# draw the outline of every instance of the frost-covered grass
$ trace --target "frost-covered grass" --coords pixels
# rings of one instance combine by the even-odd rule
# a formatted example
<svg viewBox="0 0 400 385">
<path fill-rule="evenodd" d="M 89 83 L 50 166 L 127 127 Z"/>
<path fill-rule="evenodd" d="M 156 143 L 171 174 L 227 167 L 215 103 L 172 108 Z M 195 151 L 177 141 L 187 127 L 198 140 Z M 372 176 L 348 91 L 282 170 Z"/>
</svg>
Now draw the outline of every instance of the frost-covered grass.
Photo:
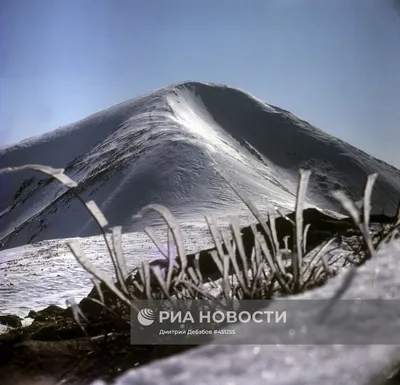
<svg viewBox="0 0 400 385">
<path fill-rule="evenodd" d="M 275 225 L 275 219 L 268 215 L 266 219 L 260 212 L 221 171 L 215 170 L 231 187 L 249 209 L 262 230 L 258 231 L 256 225 L 251 226 L 254 238 L 254 245 L 249 256 L 245 251 L 237 218 L 232 218 L 230 224 L 231 234 L 225 230 L 219 231 L 217 225 L 212 217 L 205 218 L 214 243 L 214 249 L 210 251 L 211 260 L 200 260 L 200 253 L 196 254 L 194 261 L 189 261 L 179 224 L 167 208 L 156 204 L 145 206 L 137 216 L 140 216 L 149 211 L 156 211 L 166 222 L 170 249 L 166 253 L 160 240 L 151 227 L 146 227 L 145 232 L 166 259 L 160 263 L 145 263 L 133 272 L 128 272 L 121 241 L 122 227 L 114 227 L 108 230 L 108 222 L 94 201 L 84 202 L 74 189 L 79 185 L 64 174 L 64 170 L 38 165 L 27 165 L 20 167 L 2 169 L 0 173 L 13 172 L 27 169 L 42 172 L 61 182 L 79 199 L 98 226 L 102 234 L 114 267 L 115 281 L 109 279 L 89 262 L 77 240 L 69 241 L 68 246 L 82 267 L 90 273 L 98 293 L 97 298 L 91 298 L 92 301 L 104 303 L 104 290 L 113 293 L 118 302 L 127 306 L 135 306 L 135 300 L 155 298 L 232 299 L 255 299 L 272 298 L 276 291 L 286 294 L 295 294 L 303 291 L 311 281 L 324 281 L 332 275 L 327 258 L 327 252 L 335 240 L 334 236 L 306 254 L 307 236 L 311 224 L 303 225 L 303 211 L 307 188 L 311 174 L 309 170 L 300 170 L 295 210 L 295 220 L 285 217 L 293 225 L 293 237 L 284 239 L 285 248 L 281 248 Z M 341 191 L 333 192 L 333 196 L 339 201 L 363 237 L 362 247 L 357 250 L 358 255 L 357 264 L 373 257 L 376 249 L 383 243 L 399 235 L 400 215 L 399 209 L 396 221 L 380 233 L 374 241 L 369 226 L 371 193 L 378 174 L 373 174 L 368 178 L 361 204 L 355 204 Z M 212 261 L 215 265 L 221 278 L 217 287 L 207 282 L 201 272 L 201 264 Z M 70 303 L 78 318 L 79 308 L 71 299 Z M 177 250 L 176 256 L 171 253 L 172 248 Z M 210 286 L 216 288 L 220 290 L 210 290 Z"/>
</svg>

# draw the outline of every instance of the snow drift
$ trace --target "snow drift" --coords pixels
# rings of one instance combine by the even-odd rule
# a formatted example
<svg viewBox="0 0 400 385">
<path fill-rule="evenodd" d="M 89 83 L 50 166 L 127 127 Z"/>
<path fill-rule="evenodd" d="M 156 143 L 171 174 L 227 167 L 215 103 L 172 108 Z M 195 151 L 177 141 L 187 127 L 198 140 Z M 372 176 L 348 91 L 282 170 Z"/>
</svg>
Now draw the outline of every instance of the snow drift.
<svg viewBox="0 0 400 385">
<path fill-rule="evenodd" d="M 394 214 L 400 190 L 400 172 L 395 168 L 316 128 L 286 111 L 263 102 L 241 90 L 219 85 L 194 82 L 185 82 L 158 90 L 95 114 L 87 118 L 49 133 L 0 150 L 0 167 L 16 166 L 31 163 L 42 164 L 65 169 L 67 174 L 79 183 L 79 192 L 85 200 L 95 200 L 105 214 L 111 225 L 122 225 L 125 231 L 136 231 L 156 219 L 151 217 L 139 220 L 134 217 L 145 204 L 158 203 L 165 205 L 184 223 L 194 222 L 204 215 L 245 214 L 245 207 L 226 183 L 213 169 L 213 164 L 223 171 L 259 207 L 269 211 L 279 208 L 284 211 L 293 210 L 299 167 L 311 168 L 313 172 L 308 195 L 308 204 L 340 213 L 340 207 L 329 195 L 330 190 L 343 189 L 354 199 L 360 199 L 367 175 L 376 172 L 380 174 L 373 193 L 373 213 Z M 0 176 L 0 238 L 7 248 L 47 239 L 95 235 L 97 230 L 78 200 L 58 183 L 32 171 Z"/>
</svg>

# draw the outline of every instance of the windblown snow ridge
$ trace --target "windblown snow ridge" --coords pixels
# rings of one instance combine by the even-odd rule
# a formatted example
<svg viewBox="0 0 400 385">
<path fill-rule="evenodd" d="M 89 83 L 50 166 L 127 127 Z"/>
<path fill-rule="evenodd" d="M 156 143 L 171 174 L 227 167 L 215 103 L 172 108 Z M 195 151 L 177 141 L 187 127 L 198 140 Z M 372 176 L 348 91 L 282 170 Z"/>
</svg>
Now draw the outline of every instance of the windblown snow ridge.
<svg viewBox="0 0 400 385">
<path fill-rule="evenodd" d="M 125 231 L 135 231 L 154 218 L 147 217 L 140 221 L 134 218 L 140 208 L 150 203 L 165 204 L 182 222 L 195 221 L 205 214 L 219 215 L 244 213 L 245 208 L 223 179 L 214 172 L 212 164 L 223 170 L 235 184 L 259 207 L 272 211 L 277 207 L 283 210 L 293 210 L 299 167 L 311 168 L 313 172 L 307 203 L 338 212 L 341 208 L 329 197 L 329 191 L 342 188 L 354 199 L 360 199 L 368 173 L 378 172 L 379 176 L 373 196 L 373 212 L 391 215 L 395 211 L 400 189 L 400 172 L 393 167 L 318 129 L 288 112 L 263 102 L 241 90 L 221 85 L 195 82 L 185 82 L 154 91 L 146 95 L 117 105 L 73 124 L 0 151 L 0 167 L 5 167 L 33 163 L 65 168 L 67 174 L 80 183 L 79 191 L 83 198 L 95 200 L 104 212 L 111 225 L 123 225 Z M 47 239 L 92 235 L 96 233 L 96 228 L 78 201 L 59 184 L 33 172 L 3 175 L 0 180 L 0 239 L 9 247 Z"/>
</svg>

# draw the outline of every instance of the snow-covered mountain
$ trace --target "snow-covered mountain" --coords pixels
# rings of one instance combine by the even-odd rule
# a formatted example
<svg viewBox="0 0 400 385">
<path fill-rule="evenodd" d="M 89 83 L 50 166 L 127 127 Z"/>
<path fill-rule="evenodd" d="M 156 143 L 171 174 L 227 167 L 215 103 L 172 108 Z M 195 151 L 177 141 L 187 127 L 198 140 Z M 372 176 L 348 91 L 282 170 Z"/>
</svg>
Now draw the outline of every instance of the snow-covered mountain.
<svg viewBox="0 0 400 385">
<path fill-rule="evenodd" d="M 0 150 L 0 167 L 16 166 L 29 163 L 42 164 L 65 169 L 67 174 L 79 183 L 80 195 L 87 200 L 95 200 L 105 214 L 111 225 L 123 225 L 125 232 L 138 230 L 153 217 L 140 220 L 133 218 L 143 206 L 150 203 L 164 204 L 184 223 L 194 222 L 204 215 L 243 214 L 246 209 L 222 178 L 213 172 L 213 162 L 257 205 L 267 211 L 277 207 L 285 211 L 293 209 L 299 168 L 304 167 L 314 170 L 308 195 L 308 204 L 339 212 L 339 206 L 329 195 L 330 190 L 343 189 L 354 199 L 360 199 L 367 175 L 376 172 L 380 173 L 373 195 L 373 212 L 394 214 L 400 191 L 400 171 L 346 143 L 325 133 L 287 111 L 265 103 L 241 90 L 219 85 L 195 82 L 185 82 L 154 91 L 144 96 L 122 103 L 77 122 L 43 135 Z M 97 230 L 79 201 L 57 182 L 48 181 L 42 174 L 31 172 L 0 175 L 0 238 L 8 248 L 48 239 L 95 235 Z"/>
</svg>

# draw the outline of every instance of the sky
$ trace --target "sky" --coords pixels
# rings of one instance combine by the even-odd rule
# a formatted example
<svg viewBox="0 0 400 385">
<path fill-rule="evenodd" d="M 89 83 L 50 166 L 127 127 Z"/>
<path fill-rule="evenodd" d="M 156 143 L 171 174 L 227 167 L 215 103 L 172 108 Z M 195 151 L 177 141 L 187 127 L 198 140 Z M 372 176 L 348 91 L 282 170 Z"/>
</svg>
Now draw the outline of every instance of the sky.
<svg viewBox="0 0 400 385">
<path fill-rule="evenodd" d="M 392 0 L 153 0 L 0 0 L 0 147 L 52 130 L 118 103 L 170 84 L 186 80 L 192 80 L 221 83 L 244 89 L 262 100 L 287 110 L 322 129 L 400 168 L 400 12 L 396 12 Z"/>
</svg>

